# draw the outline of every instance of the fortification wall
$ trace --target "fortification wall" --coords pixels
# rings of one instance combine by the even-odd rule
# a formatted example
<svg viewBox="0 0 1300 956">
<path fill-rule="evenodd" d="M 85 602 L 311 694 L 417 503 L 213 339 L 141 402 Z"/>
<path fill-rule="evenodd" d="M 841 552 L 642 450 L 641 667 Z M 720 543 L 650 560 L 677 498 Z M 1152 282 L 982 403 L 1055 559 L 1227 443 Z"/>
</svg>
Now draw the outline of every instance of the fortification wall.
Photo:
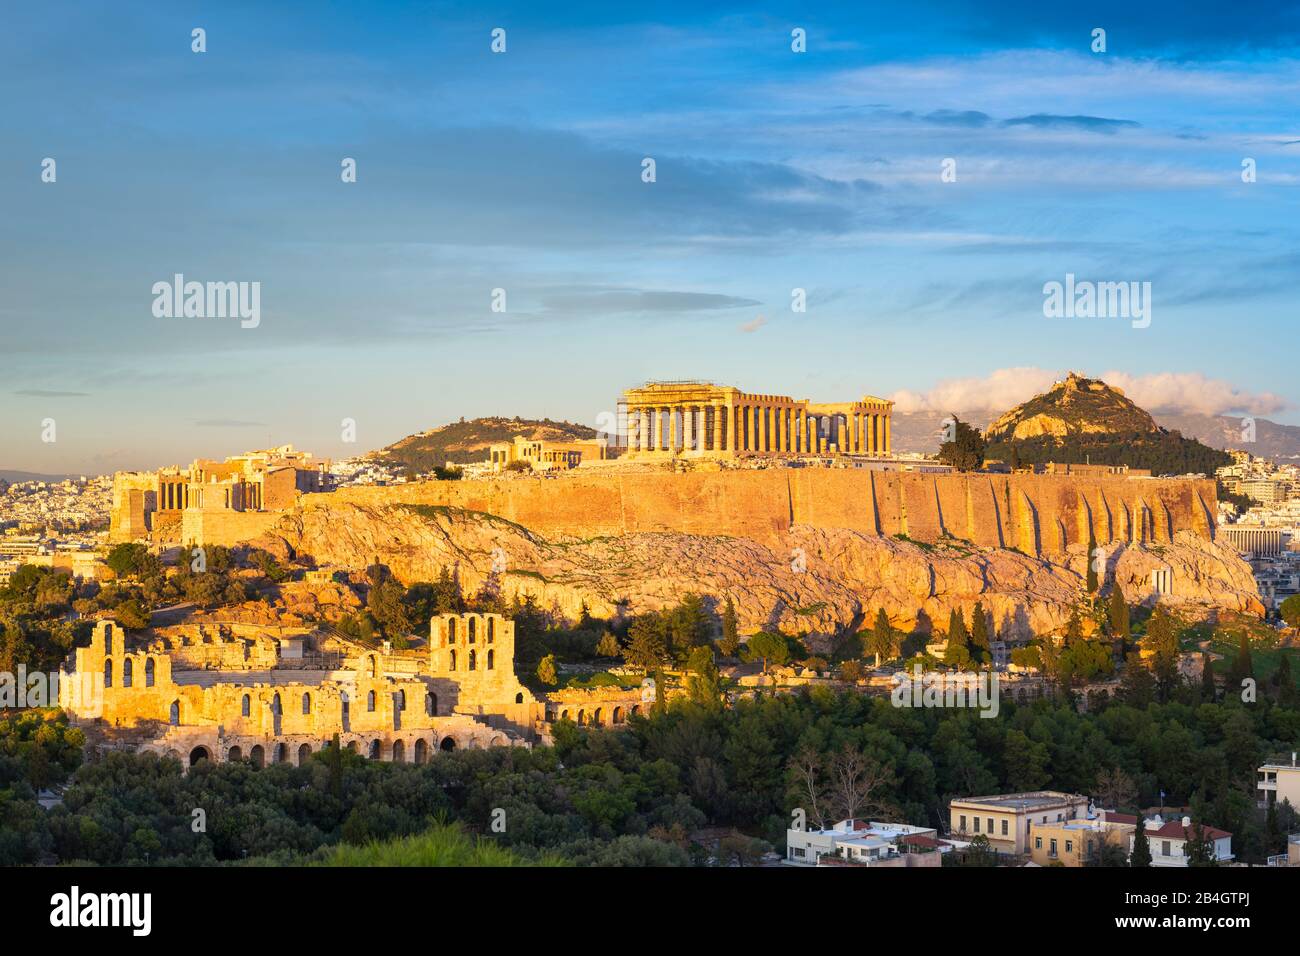
<svg viewBox="0 0 1300 956">
<path fill-rule="evenodd" d="M 187 545 L 193 543 L 198 545 L 213 544 L 230 545 L 256 537 L 274 525 L 283 516 L 285 512 L 249 512 L 187 509 L 183 514 L 180 540 Z"/>
<path fill-rule="evenodd" d="M 1071 545 L 1125 541 L 1168 542 L 1181 530 L 1212 538 L 1216 491 L 1212 480 L 1028 475 L 937 475 L 849 469 L 812 468 L 574 476 L 551 480 L 499 479 L 424 482 L 385 487 L 354 487 L 303 498 L 303 508 L 344 503 L 375 507 L 400 503 L 451 507 L 494 514 L 548 537 L 591 538 L 641 532 L 670 532 L 748 537 L 772 542 L 794 524 L 847 529 L 932 542 L 946 534 L 984 546 L 1013 547 L 1030 554 L 1058 553 Z M 217 540 L 208 534 L 225 534 L 204 524 L 202 540 Z"/>
</svg>

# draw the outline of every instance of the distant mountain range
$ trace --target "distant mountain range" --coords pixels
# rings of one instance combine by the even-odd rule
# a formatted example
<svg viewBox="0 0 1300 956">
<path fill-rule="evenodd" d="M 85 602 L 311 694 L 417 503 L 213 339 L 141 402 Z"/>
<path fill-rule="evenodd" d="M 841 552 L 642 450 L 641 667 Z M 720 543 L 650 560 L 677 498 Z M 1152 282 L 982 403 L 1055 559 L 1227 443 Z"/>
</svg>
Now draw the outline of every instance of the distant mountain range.
<svg viewBox="0 0 1300 956">
<path fill-rule="evenodd" d="M 15 470 L 0 469 L 0 480 L 12 484 L 33 481 L 41 481 L 53 483 L 61 482 L 75 476 L 59 474 L 46 474 Z"/>
<path fill-rule="evenodd" d="M 1243 449 L 1261 458 L 1282 459 L 1300 459 L 1300 426 L 1280 424 L 1264 418 L 1254 418 L 1254 443 L 1244 440 L 1247 433 L 1245 418 L 1238 416 L 1218 416 L 1199 414 L 1157 415 L 1157 420 L 1165 427 L 1179 430 L 1186 436 L 1196 439 L 1213 448 L 1226 449 Z"/>
</svg>

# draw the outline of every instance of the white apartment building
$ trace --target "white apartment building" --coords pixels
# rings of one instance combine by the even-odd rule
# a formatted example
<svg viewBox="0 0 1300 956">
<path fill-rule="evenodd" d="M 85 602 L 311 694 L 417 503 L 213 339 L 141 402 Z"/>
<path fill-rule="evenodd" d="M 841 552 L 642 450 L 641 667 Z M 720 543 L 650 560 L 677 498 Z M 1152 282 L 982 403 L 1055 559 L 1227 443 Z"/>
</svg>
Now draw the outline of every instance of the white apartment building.
<svg viewBox="0 0 1300 956">
<path fill-rule="evenodd" d="M 1149 845 L 1153 867 L 1187 867 L 1189 863 L 1186 846 L 1188 842 L 1195 839 L 1196 833 L 1189 816 L 1162 824 L 1158 816 L 1146 822 L 1146 835 Z M 1210 841 L 1214 858 L 1221 864 L 1231 862 L 1234 858 L 1231 846 L 1232 834 L 1213 827 L 1201 826 L 1202 839 Z M 1129 838 L 1128 848 L 1130 856 L 1136 839 L 1136 830 Z"/>
<path fill-rule="evenodd" d="M 937 831 L 930 828 L 887 822 L 844 819 L 825 829 L 787 829 L 785 864 L 797 866 L 821 866 L 842 863 L 883 866 L 936 866 L 940 864 L 940 855 L 952 849 L 951 845 L 937 839 Z"/>
</svg>

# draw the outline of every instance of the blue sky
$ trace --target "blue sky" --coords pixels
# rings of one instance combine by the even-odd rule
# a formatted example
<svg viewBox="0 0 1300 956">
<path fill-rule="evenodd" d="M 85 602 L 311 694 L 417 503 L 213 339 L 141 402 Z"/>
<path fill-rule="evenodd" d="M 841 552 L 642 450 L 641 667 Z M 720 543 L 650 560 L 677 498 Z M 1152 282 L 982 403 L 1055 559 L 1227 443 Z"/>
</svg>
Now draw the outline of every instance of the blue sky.
<svg viewBox="0 0 1300 956">
<path fill-rule="evenodd" d="M 1300 423 L 1293 354 L 1300 255 L 1300 9 L 1117 3 L 1048 11 L 1035 4 L 920 3 L 768 6 L 712 4 L 54 3 L 9 7 L 0 52 L 5 121 L 0 127 L 0 327 L 0 466 L 51 473 L 154 466 L 289 441 L 332 457 L 356 453 L 458 417 L 505 413 L 596 423 L 624 387 L 651 378 L 696 378 L 820 400 L 879 393 L 909 408 L 1004 410 L 1069 368 L 1109 377 L 1153 409 L 1255 414 Z M 1153 322 L 1044 318 L 1042 285 L 1069 274 L 1097 281 L 1151 281 Z M 151 286 L 179 272 L 194 280 L 261 282 L 262 322 L 153 317 Z M 357 445 L 340 441 L 341 419 L 357 420 Z M 357 160 L 358 182 L 340 182 L 342 158 Z M 207 30 L 207 53 L 190 52 L 192 28 Z M 808 311 L 791 312 L 791 289 L 807 289 Z M 490 311 L 492 289 L 506 289 L 508 312 Z M 492 54 L 490 32 L 506 29 L 507 53 Z M 41 182 L 43 158 L 57 160 L 57 183 Z M 792 29 L 807 31 L 807 53 L 791 52 Z M 41 442 L 42 419 L 56 419 L 57 441 Z M 1106 53 L 1091 52 L 1093 28 L 1106 29 Z M 641 182 L 643 158 L 655 158 L 657 182 Z M 1242 159 L 1255 160 L 1257 181 L 1242 182 Z M 940 181 L 947 158 L 956 160 L 956 182 Z"/>
</svg>

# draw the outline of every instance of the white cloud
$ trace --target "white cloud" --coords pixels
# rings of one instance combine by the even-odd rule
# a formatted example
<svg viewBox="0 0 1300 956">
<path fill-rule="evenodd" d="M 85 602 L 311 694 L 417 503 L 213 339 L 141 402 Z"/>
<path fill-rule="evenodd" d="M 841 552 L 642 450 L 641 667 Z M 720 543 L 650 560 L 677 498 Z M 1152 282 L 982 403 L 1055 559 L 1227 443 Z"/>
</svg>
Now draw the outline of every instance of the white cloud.
<svg viewBox="0 0 1300 956">
<path fill-rule="evenodd" d="M 959 378 L 942 381 L 924 394 L 905 390 L 894 393 L 891 397 L 898 412 L 984 412 L 998 414 L 1050 388 L 1053 383 L 1064 377 L 1064 372 L 1031 367 L 997 369 L 986 377 Z"/>
<path fill-rule="evenodd" d="M 1128 397 L 1140 406 L 1152 412 L 1216 414 L 1243 413 L 1255 415 L 1267 415 L 1287 410 L 1291 403 L 1271 392 L 1252 393 L 1221 379 L 1211 379 L 1200 373 L 1161 373 L 1138 376 L 1111 370 L 1102 376 L 1104 380 L 1123 389 Z"/>
<path fill-rule="evenodd" d="M 1120 388 L 1139 406 L 1153 413 L 1176 414 L 1180 413 L 1268 415 L 1288 410 L 1292 403 L 1272 393 L 1253 393 L 1220 379 L 1211 379 L 1201 373 L 1173 372 L 1139 375 L 1113 370 L 1099 376 L 1104 382 Z M 925 392 L 899 391 L 890 396 L 898 412 L 937 412 L 999 414 L 1045 391 L 1067 374 L 1066 370 L 1053 370 L 1034 367 L 1014 367 L 995 370 L 987 376 L 944 380 Z"/>
</svg>

